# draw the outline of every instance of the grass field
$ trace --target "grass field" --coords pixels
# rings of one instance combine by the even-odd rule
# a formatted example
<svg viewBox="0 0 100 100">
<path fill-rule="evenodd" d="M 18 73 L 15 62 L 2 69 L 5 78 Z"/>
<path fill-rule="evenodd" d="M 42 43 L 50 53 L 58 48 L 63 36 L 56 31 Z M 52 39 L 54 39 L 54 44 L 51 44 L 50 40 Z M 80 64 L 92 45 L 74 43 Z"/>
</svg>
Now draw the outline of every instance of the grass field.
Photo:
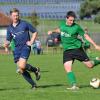
<svg viewBox="0 0 100 100">
<path fill-rule="evenodd" d="M 16 72 L 16 68 L 14 63 L 13 62 L 13 56 L 11 55 L 0 55 L 0 100 L 100 100 L 100 89 L 94 89 L 89 86 L 89 81 L 94 77 L 99 77 L 100 79 L 100 65 L 97 66 L 93 69 L 88 69 L 81 63 L 77 61 L 75 61 L 73 71 L 75 72 L 77 79 L 78 85 L 80 86 L 80 90 L 74 91 L 69 90 L 65 89 L 69 86 L 69 84 L 66 77 L 65 77 L 66 75 L 63 67 L 62 60 L 62 54 L 53 54 L 49 53 L 51 54 L 37 55 L 31 55 L 29 59 L 29 63 L 30 63 L 41 68 L 41 77 L 40 81 L 37 82 L 38 87 L 36 90 L 32 90 L 30 89 L 30 85 L 19 75 Z M 100 52 L 96 52 L 92 55 L 96 55 L 100 56 Z M 33 78 L 35 79 L 35 77 L 33 73 L 31 73 Z"/>
</svg>

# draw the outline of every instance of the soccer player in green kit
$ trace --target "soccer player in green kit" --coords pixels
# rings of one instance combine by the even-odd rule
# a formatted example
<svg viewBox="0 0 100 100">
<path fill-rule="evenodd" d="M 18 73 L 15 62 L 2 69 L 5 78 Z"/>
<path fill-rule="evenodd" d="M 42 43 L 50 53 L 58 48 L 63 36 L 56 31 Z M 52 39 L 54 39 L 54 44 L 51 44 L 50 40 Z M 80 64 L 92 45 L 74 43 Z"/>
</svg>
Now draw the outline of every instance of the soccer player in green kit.
<svg viewBox="0 0 100 100">
<path fill-rule="evenodd" d="M 48 31 L 48 34 L 51 34 L 55 32 L 60 33 L 61 37 L 61 40 L 64 51 L 63 54 L 63 62 L 66 73 L 66 74 L 71 85 L 71 87 L 66 89 L 76 90 L 80 88 L 77 85 L 75 75 L 72 70 L 72 64 L 73 64 L 75 59 L 80 61 L 84 63 L 88 68 L 92 68 L 96 65 L 100 64 L 100 60 L 93 59 L 95 60 L 91 61 L 90 60 L 85 51 L 83 50 L 82 45 L 81 39 L 80 41 L 77 37 L 78 37 L 78 35 L 84 36 L 83 37 L 91 43 L 95 48 L 95 49 L 100 50 L 100 46 L 99 46 L 92 40 L 88 34 L 84 32 L 84 31 L 79 25 L 74 22 L 76 17 L 75 13 L 73 11 L 69 11 L 66 16 L 66 21 L 61 24 L 60 27 L 55 29 L 51 31 Z"/>
</svg>

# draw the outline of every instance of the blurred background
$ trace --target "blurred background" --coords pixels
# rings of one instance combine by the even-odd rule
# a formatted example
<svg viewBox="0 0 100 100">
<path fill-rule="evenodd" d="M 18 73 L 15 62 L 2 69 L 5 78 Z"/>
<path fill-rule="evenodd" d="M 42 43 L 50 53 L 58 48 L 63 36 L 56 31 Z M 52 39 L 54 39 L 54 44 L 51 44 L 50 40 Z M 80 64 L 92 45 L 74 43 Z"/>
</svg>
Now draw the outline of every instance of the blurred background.
<svg viewBox="0 0 100 100">
<path fill-rule="evenodd" d="M 48 36 L 47 33 L 48 30 L 51 30 L 59 26 L 59 23 L 63 20 L 65 20 L 66 13 L 71 10 L 75 12 L 77 16 L 76 22 L 80 24 L 83 28 L 88 28 L 88 30 L 92 38 L 99 44 L 100 44 L 100 38 L 99 40 L 100 34 L 100 14 L 100 0 L 98 0 L 98 2 L 95 0 L 0 0 L 0 46 L 2 46 L 5 39 L 6 31 L 7 27 L 10 23 L 9 12 L 12 8 L 16 8 L 20 10 L 21 18 L 29 22 L 34 26 L 37 28 L 39 34 L 39 38 L 43 46 L 44 45 L 46 44 L 46 40 Z"/>
</svg>

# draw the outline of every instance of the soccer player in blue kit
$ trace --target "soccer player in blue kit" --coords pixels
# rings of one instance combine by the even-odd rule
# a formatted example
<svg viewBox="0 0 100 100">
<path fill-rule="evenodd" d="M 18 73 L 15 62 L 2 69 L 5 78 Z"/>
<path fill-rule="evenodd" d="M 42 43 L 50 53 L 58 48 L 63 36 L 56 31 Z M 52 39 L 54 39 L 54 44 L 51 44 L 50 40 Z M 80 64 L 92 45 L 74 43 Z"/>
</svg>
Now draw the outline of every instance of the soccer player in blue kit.
<svg viewBox="0 0 100 100">
<path fill-rule="evenodd" d="M 32 88 L 32 89 L 36 88 L 36 84 L 34 80 L 32 79 L 30 74 L 29 71 L 34 72 L 36 76 L 36 80 L 39 80 L 40 78 L 40 71 L 38 67 L 34 67 L 29 64 L 27 64 L 27 61 L 29 57 L 31 49 L 31 46 L 34 42 L 36 38 L 38 33 L 37 32 L 37 31 L 32 25 L 27 22 L 20 19 L 19 14 L 20 16 L 19 12 L 20 13 L 18 9 L 14 8 L 10 11 L 10 15 L 12 22 L 11 26 L 10 24 L 9 27 L 7 29 L 7 33 L 6 40 L 4 44 L 4 45 L 6 49 L 9 45 L 12 39 L 13 39 L 15 44 L 15 48 L 13 53 L 14 57 L 14 60 L 18 67 L 19 71 L 25 79 L 25 80 L 31 84 Z M 34 33 L 32 34 L 32 38 L 30 39 L 29 31 L 30 32 Z"/>
</svg>

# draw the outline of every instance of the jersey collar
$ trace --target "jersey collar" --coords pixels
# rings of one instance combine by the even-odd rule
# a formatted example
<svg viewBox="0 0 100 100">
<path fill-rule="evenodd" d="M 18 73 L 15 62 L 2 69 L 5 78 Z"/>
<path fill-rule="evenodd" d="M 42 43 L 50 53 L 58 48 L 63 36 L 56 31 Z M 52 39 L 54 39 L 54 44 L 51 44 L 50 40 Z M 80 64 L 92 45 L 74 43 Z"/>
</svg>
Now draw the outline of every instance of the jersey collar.
<svg viewBox="0 0 100 100">
<path fill-rule="evenodd" d="M 14 27 L 12 22 L 11 26 L 15 28 L 16 27 L 19 25 L 21 20 L 19 20 L 15 27 Z"/>
</svg>

